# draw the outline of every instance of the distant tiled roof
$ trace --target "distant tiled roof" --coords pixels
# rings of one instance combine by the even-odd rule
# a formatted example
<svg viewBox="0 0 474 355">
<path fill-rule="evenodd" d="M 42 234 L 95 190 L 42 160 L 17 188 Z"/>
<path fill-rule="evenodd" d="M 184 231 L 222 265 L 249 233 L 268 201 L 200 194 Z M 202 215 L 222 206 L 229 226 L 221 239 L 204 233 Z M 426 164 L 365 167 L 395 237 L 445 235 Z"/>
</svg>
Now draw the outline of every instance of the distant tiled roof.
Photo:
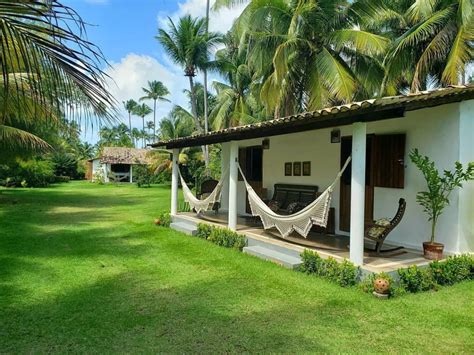
<svg viewBox="0 0 474 355">
<path fill-rule="evenodd" d="M 101 163 L 120 164 L 146 164 L 150 163 L 150 159 L 146 156 L 151 150 L 143 149 L 132 148 L 122 147 L 104 147 L 101 154 L 99 159 Z"/>
<path fill-rule="evenodd" d="M 424 91 L 416 93 L 365 100 L 303 113 L 242 126 L 234 127 L 202 134 L 168 140 L 155 143 L 152 147 L 178 148 L 198 145 L 219 143 L 234 140 L 239 140 L 263 137 L 350 124 L 359 121 L 376 121 L 390 118 L 403 117 L 405 112 L 460 101 L 474 99 L 474 85 L 461 85 L 459 86 L 451 86 L 430 91 Z"/>
</svg>

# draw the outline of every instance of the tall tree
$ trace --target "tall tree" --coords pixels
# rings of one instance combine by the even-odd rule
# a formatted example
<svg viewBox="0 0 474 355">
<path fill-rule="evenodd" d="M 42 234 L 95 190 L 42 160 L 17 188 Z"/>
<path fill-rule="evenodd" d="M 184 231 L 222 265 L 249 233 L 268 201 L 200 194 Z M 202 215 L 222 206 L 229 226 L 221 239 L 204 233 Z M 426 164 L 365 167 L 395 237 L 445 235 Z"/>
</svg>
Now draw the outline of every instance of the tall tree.
<svg viewBox="0 0 474 355">
<path fill-rule="evenodd" d="M 154 127 L 156 127 L 156 105 L 157 101 L 170 102 L 165 96 L 169 95 L 169 91 L 164 84 L 160 81 L 148 81 L 148 88 L 142 88 L 146 96 L 141 97 L 139 101 L 146 100 L 153 100 L 153 115 L 154 115 L 153 119 Z M 155 132 L 153 132 L 153 141 L 155 136 Z"/>
<path fill-rule="evenodd" d="M 131 99 L 130 99 L 125 102 L 123 102 L 124 107 L 127 112 L 128 112 L 129 128 L 130 137 L 133 142 L 132 132 L 132 129 L 131 116 L 138 104 L 135 100 Z"/>
<path fill-rule="evenodd" d="M 353 4 L 353 11 L 358 17 L 358 22 L 369 29 L 390 37 L 392 41 L 384 60 L 385 68 L 385 76 L 380 94 L 395 94 L 406 89 L 416 91 L 426 89 L 431 85 L 437 85 L 458 84 L 463 82 L 466 66 L 473 60 L 474 26 L 474 6 L 471 0 L 445 0 L 441 1 L 431 0 L 404 1 L 380 0 L 360 0 Z"/>
<path fill-rule="evenodd" d="M 159 29 L 157 39 L 174 62 L 182 66 L 184 70 L 184 75 L 188 77 L 191 96 L 191 111 L 195 121 L 196 128 L 200 133 L 204 132 L 203 126 L 198 119 L 194 79 L 197 70 L 201 68 L 209 62 L 209 58 L 210 52 L 219 41 L 220 37 L 219 34 L 206 31 L 207 21 L 204 19 L 194 18 L 188 15 L 180 18 L 177 26 L 170 18 L 168 25 L 169 29 L 168 32 L 163 29 Z M 206 150 L 203 146 L 203 154 Z M 209 161 L 206 160 L 206 166 Z"/>
<path fill-rule="evenodd" d="M 95 117 L 108 120 L 112 120 L 112 109 L 116 102 L 106 89 L 105 80 L 106 76 L 101 68 L 106 60 L 98 48 L 87 40 L 84 35 L 85 27 L 81 17 L 71 8 L 56 0 L 25 0 L 21 1 L 5 1 L 0 3 L 0 38 L 1 83 L 0 144 L 3 150 L 18 146 L 27 147 L 48 145 L 43 140 L 29 132 L 33 122 L 45 124 L 58 124 L 60 116 L 66 115 L 70 118 L 85 117 L 90 123 Z"/>
<path fill-rule="evenodd" d="M 136 106 L 133 113 L 138 116 L 142 118 L 142 132 L 146 133 L 145 128 L 145 116 L 146 116 L 153 112 L 153 111 L 149 106 L 144 103 L 143 103 Z M 146 146 L 146 139 L 145 134 L 143 136 L 143 148 L 147 147 Z"/>
</svg>

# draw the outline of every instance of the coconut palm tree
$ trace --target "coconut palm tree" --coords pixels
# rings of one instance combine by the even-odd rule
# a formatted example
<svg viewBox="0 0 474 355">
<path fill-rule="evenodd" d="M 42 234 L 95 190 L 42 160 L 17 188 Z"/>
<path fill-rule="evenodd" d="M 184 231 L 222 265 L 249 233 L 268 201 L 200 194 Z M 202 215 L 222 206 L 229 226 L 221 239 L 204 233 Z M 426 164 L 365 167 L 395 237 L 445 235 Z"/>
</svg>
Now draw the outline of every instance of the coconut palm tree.
<svg viewBox="0 0 474 355">
<path fill-rule="evenodd" d="M 0 146 L 10 148 L 14 146 L 31 147 L 46 147 L 47 143 L 34 134 L 29 133 L 28 128 L 34 122 L 57 124 L 59 117 L 66 115 L 70 117 L 84 117 L 89 121 L 97 117 L 111 121 L 112 117 L 111 107 L 116 103 L 106 88 L 105 81 L 106 76 L 102 70 L 104 58 L 99 49 L 87 40 L 84 34 L 85 28 L 81 17 L 71 8 L 56 0 L 25 0 L 21 1 L 5 1 L 0 3 L 0 31 L 2 40 L 0 41 L 1 85 Z"/>
<path fill-rule="evenodd" d="M 155 128 L 156 126 L 156 105 L 157 101 L 170 102 L 165 96 L 169 95 L 169 91 L 164 84 L 160 81 L 148 81 L 148 88 L 142 88 L 142 89 L 146 95 L 140 98 L 140 101 L 145 100 L 153 100 L 153 115 L 154 113 L 153 122 Z M 153 137 L 155 136 L 155 132 L 153 132 Z"/>
<path fill-rule="evenodd" d="M 206 68 L 209 63 L 210 52 L 220 40 L 220 34 L 207 31 L 207 20 L 192 17 L 188 15 L 180 18 L 177 26 L 170 18 L 168 24 L 169 30 L 168 32 L 163 29 L 159 29 L 157 39 L 174 62 L 180 65 L 184 68 L 184 75 L 188 76 L 191 96 L 191 111 L 195 121 L 196 128 L 200 133 L 204 132 L 203 125 L 199 122 L 197 112 L 197 104 L 195 90 L 194 78 L 197 70 Z M 206 153 L 207 149 L 203 146 L 202 148 L 205 158 L 206 167 L 208 164 L 208 158 Z"/>
<path fill-rule="evenodd" d="M 130 99 L 122 103 L 123 104 L 125 109 L 128 113 L 129 127 L 130 138 L 132 139 L 133 142 L 132 132 L 132 128 L 131 117 L 134 110 L 138 104 L 135 100 L 131 99 Z"/>
<path fill-rule="evenodd" d="M 148 131 L 147 135 L 149 139 L 153 142 L 155 141 L 155 135 L 156 137 L 155 130 L 155 126 L 154 121 L 150 121 L 152 120 L 146 122 L 146 128 Z"/>
<path fill-rule="evenodd" d="M 382 88 L 380 94 L 394 94 L 405 89 L 413 91 L 425 89 L 431 84 L 458 84 L 462 82 L 467 64 L 473 60 L 474 22 L 474 6 L 472 1 L 456 0 L 436 1 L 432 0 L 419 1 L 360 0 L 353 5 L 353 11 L 358 17 L 358 22 L 369 29 L 378 31 L 391 38 L 392 42 L 384 59 L 385 75 Z"/>
<path fill-rule="evenodd" d="M 153 111 L 149 106 L 144 103 L 140 104 L 138 104 L 135 108 L 133 113 L 137 116 L 141 117 L 142 119 L 142 132 L 145 133 L 145 116 L 146 116 L 153 112 Z M 147 147 L 146 146 L 146 138 L 144 134 L 142 134 L 143 144 L 143 148 Z"/>
<path fill-rule="evenodd" d="M 365 97 L 374 95 L 366 88 L 373 87 L 362 82 L 356 72 L 356 63 L 363 60 L 368 61 L 383 54 L 389 43 L 389 39 L 356 27 L 347 15 L 349 8 L 348 2 L 344 0 L 298 1 L 288 1 L 252 0 L 237 21 L 236 28 L 242 39 L 248 42 L 248 63 L 262 79 L 260 97 L 269 112 L 273 112 L 275 116 L 292 114 L 304 110 L 311 110 L 331 104 L 349 102 L 360 96 Z M 371 64 L 377 66 L 375 59 Z"/>
</svg>

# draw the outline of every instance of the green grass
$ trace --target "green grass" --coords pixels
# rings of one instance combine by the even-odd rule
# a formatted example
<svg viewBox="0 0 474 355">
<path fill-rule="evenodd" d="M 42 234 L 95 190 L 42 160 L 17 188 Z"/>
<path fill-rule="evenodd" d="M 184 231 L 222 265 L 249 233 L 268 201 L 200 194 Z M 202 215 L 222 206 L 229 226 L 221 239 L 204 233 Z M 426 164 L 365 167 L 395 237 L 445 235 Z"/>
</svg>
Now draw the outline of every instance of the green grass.
<svg viewBox="0 0 474 355">
<path fill-rule="evenodd" d="M 388 301 L 380 301 L 355 289 L 345 289 L 318 278 L 287 270 L 273 264 L 152 224 L 153 218 L 169 206 L 169 187 L 139 189 L 134 186 L 101 186 L 75 182 L 46 189 L 2 190 L 0 194 L 0 352 L 28 353 L 49 352 L 247 352 L 421 352 L 450 353 L 471 352 L 474 347 L 474 282 L 463 283 L 434 292 L 405 296 Z"/>
</svg>

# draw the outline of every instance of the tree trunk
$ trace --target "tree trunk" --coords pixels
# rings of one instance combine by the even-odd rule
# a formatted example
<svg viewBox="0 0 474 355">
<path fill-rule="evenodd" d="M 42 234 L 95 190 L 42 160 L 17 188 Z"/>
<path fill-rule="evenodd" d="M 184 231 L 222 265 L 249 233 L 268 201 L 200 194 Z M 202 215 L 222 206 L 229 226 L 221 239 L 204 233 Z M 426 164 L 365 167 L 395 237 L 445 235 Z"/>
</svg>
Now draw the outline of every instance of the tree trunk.
<svg viewBox="0 0 474 355">
<path fill-rule="evenodd" d="M 145 148 L 145 125 L 144 116 L 142 116 L 142 120 L 143 130 L 142 129 L 143 137 L 143 148 Z"/>
<path fill-rule="evenodd" d="M 207 95 L 208 91 L 208 85 L 207 68 L 204 68 L 203 75 L 204 73 L 204 122 L 205 126 L 204 130 L 207 134 L 209 129 L 208 124 L 208 99 Z M 209 168 L 208 170 L 209 162 L 209 151 L 208 146 L 205 146 L 204 156 L 206 169 L 205 170 L 206 175 L 209 175 Z M 206 0 L 206 35 L 208 34 L 209 28 L 209 18 L 210 4 L 210 0 Z"/>
<path fill-rule="evenodd" d="M 153 143 L 154 143 L 156 139 L 155 140 L 156 132 L 156 98 L 154 101 L 154 111 L 153 109 L 154 114 L 153 123 L 154 123 L 153 130 L 152 139 Z"/>
<path fill-rule="evenodd" d="M 194 87 L 194 83 L 193 78 L 191 75 L 188 76 L 189 80 L 190 89 L 191 97 L 191 105 L 192 115 L 193 115 L 198 133 L 203 133 L 203 130 L 200 123 L 197 115 L 196 98 Z M 206 151 L 205 146 L 201 146 L 204 158 L 205 160 L 206 155 Z"/>
<path fill-rule="evenodd" d="M 129 112 L 129 132 L 131 141 L 135 148 L 135 145 L 132 133 L 131 117 L 131 113 L 129 110 L 128 114 Z"/>
</svg>

